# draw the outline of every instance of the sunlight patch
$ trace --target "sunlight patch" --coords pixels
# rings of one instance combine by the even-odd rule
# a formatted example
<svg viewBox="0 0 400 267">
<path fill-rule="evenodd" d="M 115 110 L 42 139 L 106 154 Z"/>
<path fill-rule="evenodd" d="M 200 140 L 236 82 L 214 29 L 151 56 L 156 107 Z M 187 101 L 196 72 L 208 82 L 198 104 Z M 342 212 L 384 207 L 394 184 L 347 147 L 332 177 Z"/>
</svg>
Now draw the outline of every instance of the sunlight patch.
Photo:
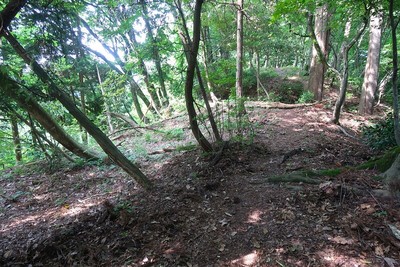
<svg viewBox="0 0 400 267">
<path fill-rule="evenodd" d="M 1 227 L 0 232 L 4 232 L 11 231 L 12 229 L 17 227 L 23 224 L 27 224 L 30 223 L 33 225 L 35 225 L 41 222 L 40 218 L 44 217 L 42 213 L 41 214 L 35 215 L 30 215 L 23 217 L 13 219 L 12 221 L 7 224 L 0 225 L 2 226 Z M 45 214 L 46 217 L 49 217 L 54 214 L 54 211 L 50 211 Z M 42 219 L 42 221 L 44 220 L 46 219 Z"/>
<path fill-rule="evenodd" d="M 258 223 L 262 220 L 261 215 L 262 217 L 263 212 L 259 210 L 256 210 L 252 212 L 248 217 L 248 218 L 247 222 L 250 223 Z"/>
<path fill-rule="evenodd" d="M 256 264 L 259 260 L 259 256 L 257 252 L 258 251 L 253 251 L 253 252 L 235 260 L 231 261 L 232 264 L 240 264 L 240 266 L 252 266 Z"/>
<path fill-rule="evenodd" d="M 321 260 L 325 262 L 328 266 L 352 266 L 363 267 L 370 266 L 370 262 L 366 260 L 363 256 L 358 257 L 360 258 L 356 258 L 346 255 L 344 255 L 332 249 L 326 249 L 317 253 L 321 258 Z"/>
</svg>

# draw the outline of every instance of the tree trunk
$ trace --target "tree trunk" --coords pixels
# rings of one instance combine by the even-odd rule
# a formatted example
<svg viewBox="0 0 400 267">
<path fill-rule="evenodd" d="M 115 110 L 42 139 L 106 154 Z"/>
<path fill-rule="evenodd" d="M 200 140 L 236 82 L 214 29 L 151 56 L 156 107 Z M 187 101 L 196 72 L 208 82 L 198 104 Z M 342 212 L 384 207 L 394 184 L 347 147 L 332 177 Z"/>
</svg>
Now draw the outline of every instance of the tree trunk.
<svg viewBox="0 0 400 267">
<path fill-rule="evenodd" d="M 16 164 L 19 164 L 22 160 L 22 155 L 20 138 L 18 126 L 18 122 L 15 115 L 13 114 L 12 113 L 10 117 L 11 123 L 12 134 L 14 147 Z M 3 82 L 5 81 L 2 78 Z"/>
<path fill-rule="evenodd" d="M 341 110 L 345 101 L 346 91 L 347 91 L 348 77 L 348 64 L 349 66 L 348 59 L 348 53 L 350 48 L 345 47 L 347 48 L 344 50 L 343 59 L 343 67 L 341 81 L 339 93 L 339 95 L 335 104 L 333 115 L 332 122 L 339 125 L 339 121 Z"/>
<path fill-rule="evenodd" d="M 97 41 L 101 43 L 102 47 L 109 53 L 113 56 L 119 67 L 119 69 L 114 63 L 110 61 L 102 54 L 90 48 L 86 47 L 86 49 L 95 55 L 99 57 L 110 66 L 111 69 L 122 75 L 127 75 L 134 104 L 136 111 L 138 115 L 143 121 L 147 121 L 147 118 L 145 118 L 140 106 L 138 98 L 139 97 L 142 99 L 146 106 L 150 107 L 150 103 L 146 96 L 143 93 L 140 87 L 134 79 L 132 72 L 127 70 L 126 65 L 122 60 L 116 51 L 110 48 L 106 43 L 102 41 L 99 37 L 90 27 L 86 21 L 81 18 L 79 18 L 85 28 Z"/>
<path fill-rule="evenodd" d="M 201 20 L 201 8 L 204 0 L 196 0 L 193 23 L 193 39 L 191 47 L 186 76 L 185 89 L 185 96 L 187 111 L 188 109 L 189 122 L 194 136 L 204 151 L 209 152 L 214 151 L 211 145 L 202 133 L 199 127 L 197 120 L 197 116 L 194 105 L 193 92 L 193 83 L 199 45 L 200 38 Z"/>
<path fill-rule="evenodd" d="M 78 32 L 76 38 L 76 47 L 77 45 L 76 51 L 76 62 L 79 67 L 80 63 L 81 65 L 85 55 L 84 54 L 82 43 L 82 34 L 80 22 L 78 15 L 77 17 L 77 26 Z M 82 70 L 80 70 L 78 74 L 79 78 L 80 92 L 80 104 L 82 112 L 86 115 L 86 103 L 84 85 L 84 76 Z M 86 145 L 88 144 L 88 135 L 87 131 L 80 126 L 82 142 Z"/>
<path fill-rule="evenodd" d="M 208 98 L 205 87 L 203 81 L 201 73 L 197 60 L 196 61 L 195 66 L 196 74 L 200 89 L 201 94 L 205 103 L 209 121 L 213 132 L 214 136 L 218 142 L 222 141 L 222 138 L 220 134 L 216 123 L 214 117 L 211 107 L 209 103 Z M 179 12 L 180 16 L 182 20 L 182 26 L 184 33 L 180 33 L 182 43 L 185 51 L 185 55 L 188 62 L 190 57 L 190 48 L 192 44 L 192 40 L 191 40 L 187 26 L 185 17 L 182 11 L 180 0 L 176 1 L 176 6 Z"/>
<path fill-rule="evenodd" d="M 213 62 L 213 55 L 211 41 L 210 37 L 209 28 L 208 26 L 204 26 L 206 27 L 202 27 L 202 32 L 201 30 L 203 42 L 203 56 L 204 60 L 203 62 L 206 79 L 206 82 L 210 96 L 212 102 L 214 103 L 218 102 L 218 98 L 216 96 L 213 91 L 213 83 L 211 82 L 210 75 L 209 76 L 210 71 L 209 64 Z"/>
<path fill-rule="evenodd" d="M 398 20 L 396 25 L 394 15 L 394 0 L 390 0 L 389 11 L 389 17 L 391 28 L 392 43 L 393 73 L 392 77 L 393 99 L 393 115 L 394 113 L 395 138 L 397 145 L 400 146 L 400 125 L 399 120 L 398 87 L 398 61 L 397 42 L 396 29 L 398 25 L 399 21 Z"/>
<path fill-rule="evenodd" d="M 238 102 L 238 112 L 239 118 L 245 111 L 243 95 L 243 24 L 244 0 L 237 0 L 237 35 L 236 33 L 237 41 L 237 47 L 236 70 L 236 98 Z"/>
<path fill-rule="evenodd" d="M 321 50 L 323 57 L 326 58 L 328 53 L 328 39 L 329 35 L 328 26 L 328 6 L 329 5 L 325 4 L 317 10 L 315 18 L 315 25 L 313 30 L 312 23 L 312 16 L 310 16 L 309 21 L 309 30 L 314 31 L 315 33 L 316 40 L 313 40 L 312 55 L 311 54 L 310 70 L 309 75 L 308 88 L 314 92 L 314 99 L 318 101 L 322 101 L 323 95 L 324 75 L 325 77 L 326 68 L 321 59 L 316 47 L 316 43 L 318 44 Z"/>
<path fill-rule="evenodd" d="M 400 192 L 400 153 L 396 158 L 394 162 L 392 163 L 391 167 L 382 174 L 381 175 L 384 179 L 386 184 L 387 184 L 389 190 L 394 193 Z"/>
<path fill-rule="evenodd" d="M 400 131 L 399 118 L 398 95 L 398 90 L 397 86 L 398 82 L 397 79 L 398 65 L 397 42 L 396 30 L 398 23 L 395 22 L 394 15 L 394 0 L 389 0 L 389 19 L 391 28 L 392 44 L 393 66 L 393 73 L 392 77 L 393 89 L 393 107 L 394 119 L 395 131 L 394 133 L 397 146 L 400 146 Z M 388 170 L 381 175 L 384 177 L 390 191 L 394 193 L 400 192 L 400 153 L 396 159 Z"/>
<path fill-rule="evenodd" d="M 359 113 L 363 115 L 366 114 L 373 114 L 373 109 L 379 74 L 379 66 L 381 43 L 381 39 L 383 19 L 383 12 L 379 11 L 375 12 L 373 10 L 370 20 L 370 33 L 367 60 L 365 70 L 364 79 L 362 87 L 362 91 L 360 99 L 359 108 Z"/>
<path fill-rule="evenodd" d="M 3 74 L 0 74 L 2 82 L 1 91 L 13 99 L 18 103 L 20 107 L 24 109 L 44 127 L 48 131 L 50 135 L 67 149 L 76 155 L 82 158 L 89 159 L 100 159 L 100 156 L 96 153 L 91 151 L 86 147 L 78 143 L 62 129 L 48 113 L 34 100 L 32 96 L 20 89 L 18 84 L 7 77 Z"/>
<path fill-rule="evenodd" d="M 345 40 L 342 46 L 343 50 L 343 66 L 342 73 L 338 73 L 341 81 L 339 95 L 337 100 L 335 104 L 332 120 L 331 121 L 336 124 L 339 124 L 340 113 L 345 100 L 348 82 L 348 74 L 349 76 L 348 69 L 349 64 L 348 55 L 350 50 L 354 45 L 360 38 L 365 30 L 368 21 L 364 18 L 363 24 L 354 38 L 349 42 Z M 323 63 L 327 65 L 326 61 Z M 338 70 L 334 71 L 338 72 Z"/>
<path fill-rule="evenodd" d="M 377 91 L 378 93 L 378 100 L 376 105 L 379 105 L 382 97 L 384 95 L 386 86 L 388 83 L 388 82 L 392 80 L 393 70 L 394 69 L 392 69 L 384 75 L 384 76 L 379 83 Z"/>
<path fill-rule="evenodd" d="M 139 61 L 139 65 L 142 70 L 143 78 L 144 76 L 144 81 L 147 87 L 147 89 L 155 106 L 156 112 L 161 106 L 161 101 L 158 95 L 157 94 L 156 89 L 152 83 L 150 81 L 150 76 L 144 61 L 140 55 L 139 56 L 139 52 L 137 56 Z M 136 34 L 132 28 L 129 32 L 129 37 L 131 41 L 135 45 L 133 46 L 138 47 L 138 43 L 136 39 Z"/>
<path fill-rule="evenodd" d="M 138 83 L 130 81 L 130 90 L 132 97 L 134 106 L 135 106 L 136 111 L 139 118 L 142 122 L 147 123 L 148 121 L 143 112 L 142 111 L 138 97 L 138 92 L 140 89 L 137 84 Z"/>
<path fill-rule="evenodd" d="M 126 122 L 133 128 L 139 127 L 138 126 L 138 124 L 128 116 L 122 114 L 114 113 L 116 112 L 111 112 L 106 115 L 111 116 L 117 118 L 118 118 Z"/>
<path fill-rule="evenodd" d="M 36 74 L 41 79 L 43 83 L 47 84 L 51 95 L 60 101 L 61 103 L 70 113 L 88 132 L 96 141 L 108 156 L 119 166 L 123 169 L 141 185 L 146 189 L 150 189 L 152 185 L 151 181 L 139 170 L 139 168 L 125 157 L 105 134 L 91 121 L 76 107 L 74 103 L 51 79 L 41 66 L 36 61 L 31 58 L 25 50 L 11 34 L 7 29 L 3 29 L 1 33 L 8 41 L 17 53 Z"/>
<path fill-rule="evenodd" d="M 112 122 L 110 114 L 110 110 L 111 111 L 106 99 L 105 94 L 104 87 L 103 89 L 101 77 L 98 66 L 96 64 L 96 69 L 99 85 L 103 99 L 106 113 L 107 125 L 108 123 L 109 130 L 112 134 L 114 132 L 114 128 Z"/>
<path fill-rule="evenodd" d="M 14 111 L 14 115 L 21 121 L 27 125 L 31 129 L 32 137 L 40 143 L 40 139 L 44 140 L 52 149 L 62 155 L 68 160 L 71 162 L 75 162 L 73 158 L 67 154 L 56 145 L 48 139 L 45 135 L 41 133 L 36 129 L 34 124 L 30 118 L 30 120 L 24 119 L 21 115 Z M 41 145 L 42 151 L 50 161 L 51 157 L 48 153 L 42 143 Z"/>
<path fill-rule="evenodd" d="M 141 0 L 140 2 L 142 6 L 143 12 L 143 18 L 147 32 L 148 37 L 152 45 L 152 52 L 154 61 L 157 71 L 162 94 L 164 98 L 164 105 L 168 105 L 169 103 L 168 95 L 166 89 L 165 85 L 164 74 L 162 70 L 161 62 L 161 58 L 159 52 L 158 43 L 154 36 L 153 35 L 153 29 L 151 25 L 145 0 Z"/>
</svg>

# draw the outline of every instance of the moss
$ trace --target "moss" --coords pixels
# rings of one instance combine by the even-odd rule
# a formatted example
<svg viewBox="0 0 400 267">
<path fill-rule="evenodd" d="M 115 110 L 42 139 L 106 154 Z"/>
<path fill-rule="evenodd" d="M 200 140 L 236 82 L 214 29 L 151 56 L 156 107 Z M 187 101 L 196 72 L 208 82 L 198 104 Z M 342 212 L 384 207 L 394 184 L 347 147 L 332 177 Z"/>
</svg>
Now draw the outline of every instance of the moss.
<svg viewBox="0 0 400 267">
<path fill-rule="evenodd" d="M 305 176 L 299 173 L 288 173 L 290 174 L 280 175 L 274 176 L 267 178 L 267 182 L 276 183 L 287 183 L 291 182 L 300 183 L 317 184 L 321 182 L 320 180 L 308 177 L 309 176 Z"/>
<path fill-rule="evenodd" d="M 319 176 L 324 176 L 335 177 L 342 173 L 342 169 L 325 169 L 327 170 L 322 170 L 316 171 L 318 177 Z"/>
<path fill-rule="evenodd" d="M 316 177 L 325 176 L 334 177 L 342 173 L 342 169 L 326 169 L 324 170 L 305 170 L 298 172 L 301 174 L 305 176 L 312 177 Z"/>
<path fill-rule="evenodd" d="M 385 172 L 388 168 L 389 169 L 399 153 L 400 153 L 400 147 L 396 147 L 388 151 L 382 156 L 378 158 L 374 158 L 358 166 L 358 169 L 376 169 L 381 172 Z"/>
</svg>

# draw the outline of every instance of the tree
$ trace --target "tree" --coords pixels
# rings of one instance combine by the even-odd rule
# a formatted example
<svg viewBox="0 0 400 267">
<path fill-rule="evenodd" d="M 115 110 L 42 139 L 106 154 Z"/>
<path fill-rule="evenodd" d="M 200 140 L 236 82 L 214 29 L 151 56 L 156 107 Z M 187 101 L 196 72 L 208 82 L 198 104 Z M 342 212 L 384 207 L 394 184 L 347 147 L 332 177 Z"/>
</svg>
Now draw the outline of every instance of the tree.
<svg viewBox="0 0 400 267">
<path fill-rule="evenodd" d="M 12 115 L 11 113 L 10 118 L 12 133 L 13 140 L 15 155 L 15 159 L 17 164 L 19 164 L 22 160 L 22 149 L 21 144 L 19 131 L 17 118 L 16 117 L 13 113 Z"/>
<path fill-rule="evenodd" d="M 194 12 L 193 17 L 193 35 L 192 42 L 189 53 L 188 64 L 186 75 L 185 90 L 185 96 L 186 106 L 188 113 L 190 126 L 193 134 L 197 141 L 204 151 L 209 152 L 213 151 L 212 146 L 200 130 L 197 119 L 197 114 L 194 106 L 193 89 L 193 83 L 195 70 L 197 62 L 197 56 L 199 47 L 201 26 L 201 11 L 203 0 L 196 0 Z"/>
<path fill-rule="evenodd" d="M 359 106 L 359 114 L 373 114 L 374 103 L 375 97 L 375 93 L 377 89 L 379 74 L 379 64 L 381 45 L 381 40 L 383 21 L 383 12 L 380 10 L 375 10 L 371 12 L 370 21 L 370 25 L 369 30 L 370 32 L 368 49 L 367 62 L 365 67 L 364 82 L 363 80 L 362 91 Z"/>
<path fill-rule="evenodd" d="M 199 65 L 197 59 L 196 61 L 195 70 L 200 89 L 201 94 L 203 98 L 206 108 L 209 120 L 214 136 L 218 142 L 222 141 L 222 137 L 221 137 L 216 123 L 214 117 L 208 98 L 204 84 Z M 177 9 L 182 22 L 181 26 L 182 30 L 180 34 L 181 39 L 184 48 L 186 59 L 189 63 L 190 56 L 190 52 L 192 45 L 192 41 L 190 37 L 189 31 L 187 27 L 186 20 L 182 9 L 181 0 L 175 0 L 175 5 Z"/>
<path fill-rule="evenodd" d="M 395 131 L 394 133 L 397 146 L 400 146 L 400 127 L 399 123 L 398 90 L 398 62 L 397 41 L 396 30 L 400 20 L 395 21 L 394 16 L 394 0 L 389 0 L 389 19 L 391 28 L 392 46 L 393 64 L 392 62 L 393 68 L 392 82 L 393 90 L 393 107 Z M 390 190 L 394 192 L 400 192 L 400 153 L 396 159 L 388 170 L 381 175 L 386 179 L 386 181 Z"/>
<path fill-rule="evenodd" d="M 96 39 L 102 46 L 114 59 L 113 61 L 108 60 L 106 56 L 103 54 L 88 47 L 84 47 L 91 53 L 100 58 L 113 70 L 122 75 L 126 76 L 129 86 L 133 101 L 138 117 L 144 122 L 148 122 L 147 118 L 143 112 L 139 100 L 139 96 L 147 107 L 151 108 L 152 106 L 150 102 L 144 94 L 141 88 L 135 79 L 134 74 L 131 68 L 129 68 L 127 62 L 122 59 L 119 54 L 117 49 L 113 48 L 104 41 L 98 34 L 94 32 L 90 26 L 84 19 L 80 18 L 82 24 L 92 37 Z M 130 49 L 126 48 L 125 51 Z M 127 58 L 128 54 L 124 57 Z"/>
<path fill-rule="evenodd" d="M 243 20 L 244 4 L 244 0 L 238 0 L 236 8 L 237 8 L 237 27 L 236 31 L 237 31 L 236 35 L 237 39 L 236 66 L 236 96 L 238 103 L 238 115 L 241 116 L 245 111 L 243 95 L 243 35 L 244 37 L 243 30 Z"/>
<path fill-rule="evenodd" d="M 324 79 L 326 70 L 326 66 L 321 58 L 322 57 L 326 60 L 328 53 L 328 37 L 329 39 L 328 20 L 329 16 L 328 9 L 328 4 L 325 4 L 317 9 L 315 17 L 314 28 L 312 25 L 313 16 L 309 14 L 309 28 L 311 32 L 312 30 L 311 36 L 316 36 L 313 38 L 313 42 L 311 58 L 309 74 L 308 88 L 314 92 L 314 99 L 318 101 L 322 101 L 323 95 L 323 91 Z"/>
<path fill-rule="evenodd" d="M 60 89 L 41 66 L 34 59 L 30 57 L 28 53 L 19 43 L 7 29 L 12 19 L 19 11 L 25 5 L 26 1 L 12 0 L 3 10 L 0 14 L 3 19 L 3 27 L 0 32 L 0 36 L 5 38 L 13 48 L 14 50 L 34 72 L 39 77 L 43 83 L 47 85 L 51 96 L 57 99 L 70 113 L 87 131 L 96 141 L 113 162 L 120 166 L 123 169 L 141 185 L 146 189 L 150 189 L 152 185 L 151 181 L 141 172 L 139 168 L 125 157 L 105 134 L 77 108 L 75 104 L 64 91 Z M 14 16 L 10 16 L 11 13 Z"/>
<path fill-rule="evenodd" d="M 2 93 L 10 97 L 19 104 L 20 107 L 24 109 L 34 118 L 47 130 L 50 135 L 67 149 L 76 155 L 82 158 L 87 159 L 100 159 L 100 155 L 97 153 L 78 143 L 60 127 L 58 123 L 34 100 L 34 98 L 22 89 L 20 87 L 16 82 L 12 80 L 8 77 L 2 72 L 0 72 L 0 77 L 2 81 L 0 85 L 0 89 Z"/>
<path fill-rule="evenodd" d="M 144 0 L 140 0 L 141 6 L 142 4 L 143 15 L 143 19 L 145 23 L 147 34 L 151 44 L 152 54 L 156 68 L 158 73 L 158 77 L 161 89 L 162 94 L 164 99 L 165 105 L 169 105 L 169 100 L 165 85 L 164 73 L 162 69 L 161 62 L 160 51 L 159 53 L 158 43 L 157 39 L 154 37 L 153 32 L 153 27 L 152 27 L 148 11 L 146 2 Z"/>
<path fill-rule="evenodd" d="M 343 104 L 344 104 L 347 90 L 349 74 L 349 51 L 359 39 L 363 33 L 367 25 L 367 20 L 365 16 L 362 20 L 362 24 L 357 33 L 351 40 L 344 40 L 342 47 L 342 53 L 343 63 L 342 70 L 339 74 L 339 70 L 335 70 L 339 77 L 340 83 L 339 95 L 335 103 L 334 109 L 331 121 L 336 124 L 339 124 L 340 115 Z"/>
</svg>

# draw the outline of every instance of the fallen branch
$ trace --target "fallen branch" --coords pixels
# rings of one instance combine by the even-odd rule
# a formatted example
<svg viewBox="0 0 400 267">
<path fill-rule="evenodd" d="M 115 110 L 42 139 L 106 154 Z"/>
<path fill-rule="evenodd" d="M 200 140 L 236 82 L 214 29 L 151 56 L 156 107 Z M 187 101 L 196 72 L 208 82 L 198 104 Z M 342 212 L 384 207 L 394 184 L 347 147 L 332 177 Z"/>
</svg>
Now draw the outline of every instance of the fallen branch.
<svg viewBox="0 0 400 267">
<path fill-rule="evenodd" d="M 347 136 L 355 140 L 360 141 L 360 139 L 348 133 L 342 126 L 338 125 L 337 124 L 338 129 Z"/>
<path fill-rule="evenodd" d="M 154 155 L 159 154 L 168 153 L 172 152 L 176 150 L 176 148 L 163 148 L 163 149 L 150 152 L 150 153 L 147 154 L 150 155 Z"/>
<path fill-rule="evenodd" d="M 291 109 L 304 107 L 311 106 L 315 105 L 315 103 L 311 103 L 295 104 L 288 104 L 277 102 L 270 102 L 252 101 L 246 101 L 245 104 L 246 107 L 255 107 L 266 108 L 285 109 Z"/>
</svg>

